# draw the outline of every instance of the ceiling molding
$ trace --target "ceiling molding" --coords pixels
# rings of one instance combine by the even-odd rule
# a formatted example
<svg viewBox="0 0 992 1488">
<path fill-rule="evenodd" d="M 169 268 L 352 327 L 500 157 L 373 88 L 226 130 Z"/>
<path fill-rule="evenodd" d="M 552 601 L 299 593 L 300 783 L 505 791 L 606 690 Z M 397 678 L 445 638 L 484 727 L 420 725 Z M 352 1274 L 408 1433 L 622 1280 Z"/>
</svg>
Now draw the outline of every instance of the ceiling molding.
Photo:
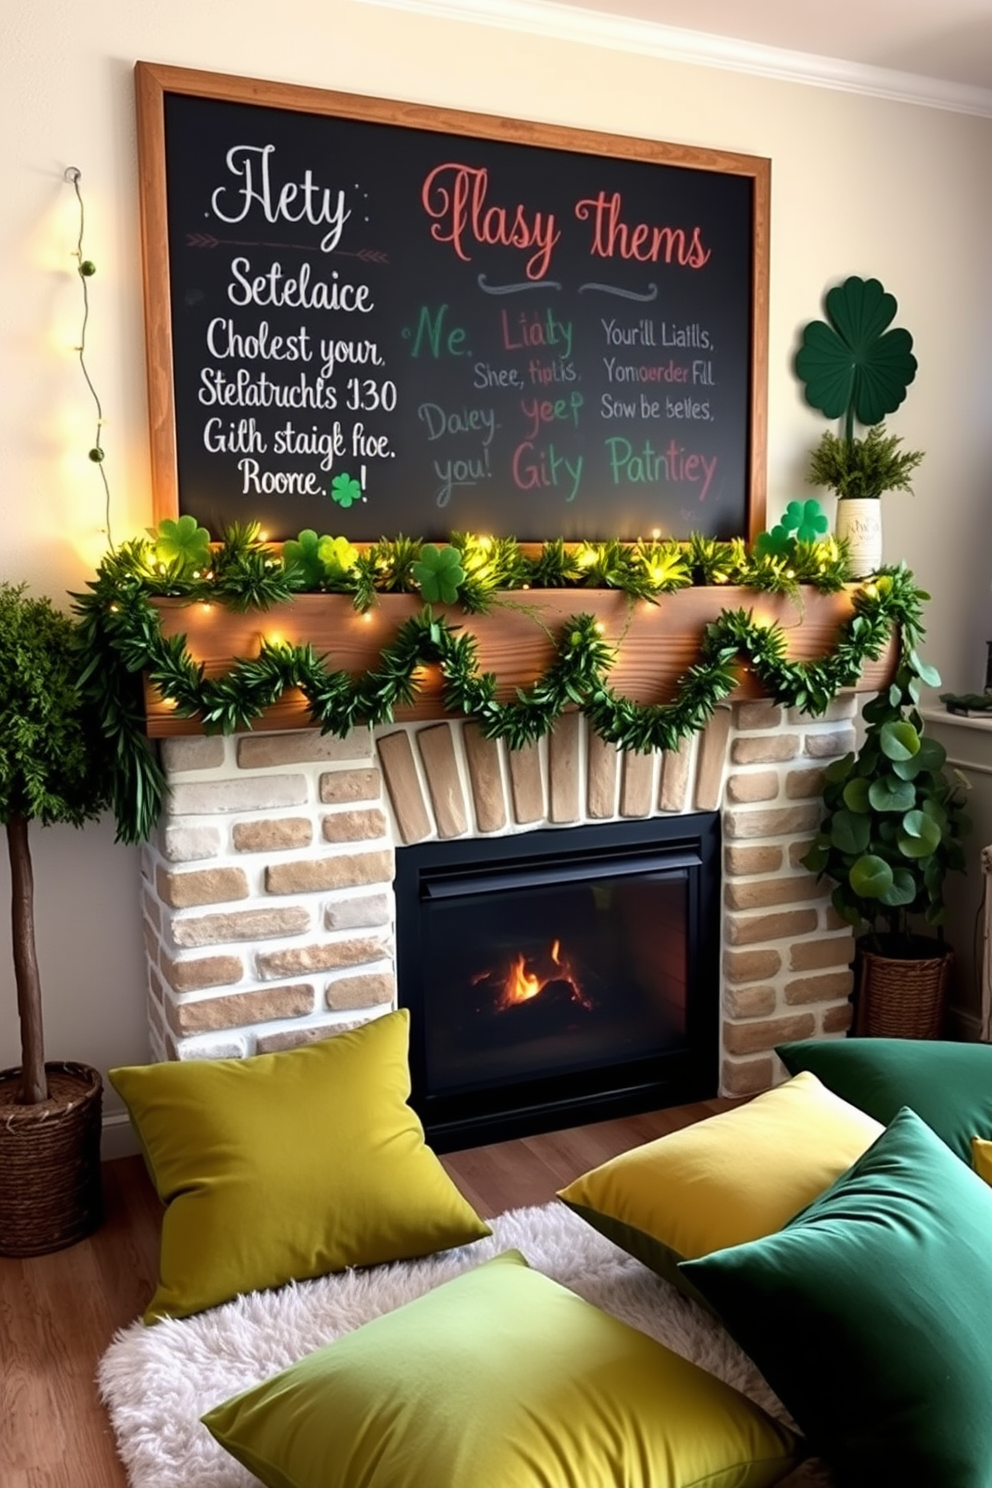
<svg viewBox="0 0 992 1488">
<path fill-rule="evenodd" d="M 356 0 L 360 2 L 440 18 L 485 25 L 689 64 L 721 69 L 985 117 L 992 117 L 992 90 L 804 52 L 788 50 L 557 3 L 552 0 Z"/>
</svg>

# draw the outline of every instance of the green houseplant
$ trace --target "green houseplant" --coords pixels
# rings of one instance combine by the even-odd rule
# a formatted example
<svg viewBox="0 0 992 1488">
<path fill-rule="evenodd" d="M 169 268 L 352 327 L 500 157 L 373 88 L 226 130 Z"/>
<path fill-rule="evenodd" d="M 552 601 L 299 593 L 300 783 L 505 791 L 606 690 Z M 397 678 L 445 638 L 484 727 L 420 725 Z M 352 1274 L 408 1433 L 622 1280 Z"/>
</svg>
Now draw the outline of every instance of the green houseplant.
<svg viewBox="0 0 992 1488">
<path fill-rule="evenodd" d="M 925 457 L 922 451 L 900 449 L 901 437 L 887 433 L 883 422 L 870 427 L 862 438 L 849 434 L 838 436 L 828 429 L 812 453 L 807 480 L 811 484 L 832 490 L 838 498 L 835 526 L 838 537 L 846 540 L 853 573 L 858 578 L 877 571 L 882 562 L 882 529 L 880 497 L 888 491 L 912 492 L 910 477 Z"/>
<path fill-rule="evenodd" d="M 845 541 L 853 575 L 860 578 L 879 571 L 882 560 L 881 494 L 890 490 L 910 490 L 909 477 L 924 457 L 921 452 L 899 450 L 900 438 L 886 433 L 883 420 L 900 406 L 917 371 L 910 332 L 892 325 L 898 305 L 878 280 L 851 276 L 825 294 L 826 320 L 807 323 L 795 364 L 810 405 L 843 423 L 841 435 L 827 432 L 812 455 L 809 481 L 837 492 L 836 536 Z M 868 431 L 861 439 L 855 435 L 855 421 Z"/>
<path fill-rule="evenodd" d="M 939 685 L 939 675 L 911 649 L 903 655 L 891 686 L 864 706 L 866 729 L 862 747 L 831 764 L 826 770 L 823 797 L 825 812 L 818 835 L 802 861 L 808 869 L 835 882 L 831 903 L 839 916 L 860 931 L 858 1031 L 895 1036 L 938 1036 L 944 1009 L 951 953 L 943 940 L 945 876 L 965 868 L 961 839 L 968 828 L 965 782 L 946 769 L 946 751 L 938 741 L 926 736 L 918 707 L 920 684 Z M 921 934 L 921 924 L 937 934 Z"/>
<path fill-rule="evenodd" d="M 869 428 L 863 437 L 838 436 L 829 430 L 825 431 L 819 444 L 811 454 L 808 483 L 832 490 L 841 500 L 862 499 L 876 500 L 889 491 L 912 492 L 910 477 L 924 459 L 923 451 L 900 450 L 901 437 L 887 433 L 883 422 Z"/>
<path fill-rule="evenodd" d="M 98 1072 L 80 1064 L 45 1064 L 41 986 L 35 939 L 34 890 L 29 823 L 80 825 L 97 816 L 108 800 L 101 738 L 77 688 L 78 658 L 76 627 L 45 598 L 30 598 L 24 586 L 2 582 L 0 590 L 0 821 L 6 829 L 11 879 L 11 942 L 22 1050 L 21 1067 L 0 1072 L 0 1254 L 37 1254 L 75 1242 L 100 1222 L 99 1161 L 101 1082 Z"/>
</svg>

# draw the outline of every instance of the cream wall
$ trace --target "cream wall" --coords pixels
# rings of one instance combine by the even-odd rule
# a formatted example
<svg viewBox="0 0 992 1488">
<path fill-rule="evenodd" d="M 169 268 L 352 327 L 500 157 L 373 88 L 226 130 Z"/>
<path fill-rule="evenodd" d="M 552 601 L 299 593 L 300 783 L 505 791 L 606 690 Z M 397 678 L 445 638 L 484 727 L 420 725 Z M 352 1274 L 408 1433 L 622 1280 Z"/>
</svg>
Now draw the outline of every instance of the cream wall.
<svg viewBox="0 0 992 1488">
<path fill-rule="evenodd" d="M 80 166 L 88 215 L 86 249 L 99 268 L 91 287 L 90 367 L 104 403 L 114 538 L 126 537 L 151 522 L 146 441 L 132 66 L 138 58 L 762 154 L 773 160 L 769 412 L 770 512 L 802 493 L 806 453 L 822 432 L 822 420 L 803 405 L 790 368 L 799 327 L 819 314 L 824 286 L 850 273 L 878 277 L 899 299 L 899 319 L 914 335 L 921 371 L 892 427 L 927 453 L 914 500 L 892 497 L 885 504 L 887 559 L 905 558 L 931 593 L 929 655 L 955 689 L 981 684 L 985 642 L 992 631 L 988 537 L 992 320 L 987 246 L 992 238 L 992 120 L 737 74 L 336 0 L 171 0 L 166 6 L 146 0 L 20 0 L 0 18 L 0 128 L 3 204 L 0 216 L 0 454 L 5 495 L 0 574 L 56 596 L 83 586 L 103 546 L 103 489 L 85 454 L 93 436 L 91 408 L 71 347 L 78 339 L 81 299 L 74 269 L 75 201 L 62 175 L 67 164 Z M 114 845 L 111 823 L 79 833 L 60 828 L 34 832 L 40 960 L 45 981 L 49 1056 L 86 1059 L 102 1068 L 146 1056 L 135 851 Z M 0 1066 L 19 1062 L 12 978 L 0 957 Z"/>
</svg>

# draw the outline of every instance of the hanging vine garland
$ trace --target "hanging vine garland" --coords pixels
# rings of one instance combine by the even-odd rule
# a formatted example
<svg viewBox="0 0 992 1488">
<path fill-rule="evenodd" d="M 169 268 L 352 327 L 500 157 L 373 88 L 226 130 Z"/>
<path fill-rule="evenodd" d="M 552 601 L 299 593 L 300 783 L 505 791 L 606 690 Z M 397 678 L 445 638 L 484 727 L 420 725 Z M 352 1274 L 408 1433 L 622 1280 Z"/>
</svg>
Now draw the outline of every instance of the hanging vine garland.
<svg viewBox="0 0 992 1488">
<path fill-rule="evenodd" d="M 320 731 L 342 736 L 357 727 L 391 723 L 397 708 L 415 703 L 424 666 L 440 667 L 446 711 L 477 721 L 485 735 L 518 749 L 546 735 L 567 708 L 580 709 L 599 736 L 625 750 L 671 749 L 702 727 L 738 684 L 740 664 L 748 666 L 770 699 L 820 715 L 841 689 L 856 684 L 865 661 L 879 659 L 895 627 L 899 634 L 901 661 L 922 676 L 915 648 L 922 636 L 922 595 L 905 566 L 883 571 L 854 594 L 852 615 L 840 628 L 833 654 L 816 661 L 789 662 L 781 627 L 759 621 L 746 609 L 725 610 L 704 629 L 698 661 L 685 671 L 668 703 L 644 704 L 618 694 L 607 680 L 622 642 L 607 642 L 595 617 L 578 609 L 552 638 L 555 653 L 542 675 L 510 701 L 499 701 L 497 677 L 480 671 L 474 636 L 426 607 L 404 623 L 371 669 L 357 677 L 327 664 L 308 644 L 263 642 L 256 658 L 236 658 L 224 676 L 210 679 L 188 651 L 185 635 L 163 636 L 153 598 L 167 595 L 225 605 L 233 610 L 265 609 L 305 591 L 350 593 L 357 608 L 368 609 L 379 592 L 453 593 L 469 613 L 527 602 L 507 596 L 537 588 L 617 588 L 633 602 L 701 583 L 744 585 L 760 592 L 797 592 L 801 580 L 830 593 L 844 584 L 845 552 L 834 543 L 791 540 L 783 552 L 748 554 L 743 542 L 703 538 L 629 545 L 548 543 L 529 557 L 511 540 L 455 534 L 447 547 L 402 538 L 379 542 L 361 554 L 344 541 L 306 532 L 277 555 L 250 525 L 233 527 L 215 550 L 193 517 L 183 517 L 107 554 L 89 594 L 74 596 L 84 657 L 82 684 L 100 712 L 105 737 L 113 751 L 118 837 L 130 843 L 147 838 L 158 816 L 167 782 L 144 730 L 142 672 L 180 717 L 198 717 L 206 733 L 246 730 L 289 689 L 299 689 Z"/>
</svg>

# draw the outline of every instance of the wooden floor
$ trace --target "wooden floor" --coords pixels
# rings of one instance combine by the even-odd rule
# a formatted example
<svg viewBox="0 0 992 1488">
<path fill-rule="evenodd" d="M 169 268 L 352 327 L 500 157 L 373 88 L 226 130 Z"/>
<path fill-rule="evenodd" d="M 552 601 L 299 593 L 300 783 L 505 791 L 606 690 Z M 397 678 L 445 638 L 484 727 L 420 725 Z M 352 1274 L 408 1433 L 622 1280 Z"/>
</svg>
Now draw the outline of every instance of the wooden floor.
<svg viewBox="0 0 992 1488">
<path fill-rule="evenodd" d="M 0 1483 L 3 1488 L 127 1488 L 127 1478 L 117 1458 L 110 1426 L 95 1386 L 96 1365 L 117 1330 L 139 1317 L 155 1285 L 161 1208 L 138 1157 L 104 1164 L 106 1220 L 98 1234 L 60 1253 L 24 1260 L 0 1257 Z M 511 1208 L 551 1201 L 557 1189 L 584 1171 L 629 1148 L 727 1108 L 731 1102 L 713 1101 L 450 1154 L 442 1160 L 464 1195 L 487 1217 Z"/>
</svg>

